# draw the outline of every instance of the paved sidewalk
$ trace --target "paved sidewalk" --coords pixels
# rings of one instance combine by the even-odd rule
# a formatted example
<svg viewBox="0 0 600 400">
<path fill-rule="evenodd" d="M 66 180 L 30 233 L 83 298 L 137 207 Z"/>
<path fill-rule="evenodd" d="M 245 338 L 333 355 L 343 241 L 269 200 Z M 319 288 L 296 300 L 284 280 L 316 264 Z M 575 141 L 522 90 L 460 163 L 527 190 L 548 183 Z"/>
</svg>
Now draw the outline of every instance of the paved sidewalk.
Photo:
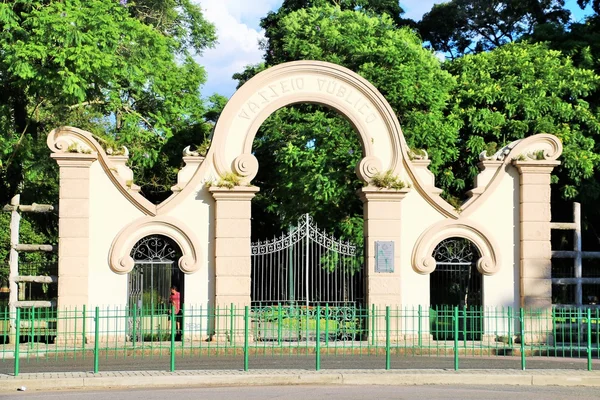
<svg viewBox="0 0 600 400">
<path fill-rule="evenodd" d="M 100 372 L 96 374 L 89 372 L 25 373 L 16 377 L 9 375 L 0 375 L 0 393 L 13 392 L 24 386 L 28 391 L 35 390 L 96 389 L 146 387 L 201 386 L 252 386 L 275 385 L 423 385 L 475 384 L 479 385 L 588 386 L 593 387 L 600 386 L 600 371 L 554 370 L 459 370 L 388 370 L 329 370 L 315 371 L 294 369 L 280 370 L 265 369 L 245 372 L 240 370 L 192 370 L 171 372 L 157 371 Z"/>
</svg>

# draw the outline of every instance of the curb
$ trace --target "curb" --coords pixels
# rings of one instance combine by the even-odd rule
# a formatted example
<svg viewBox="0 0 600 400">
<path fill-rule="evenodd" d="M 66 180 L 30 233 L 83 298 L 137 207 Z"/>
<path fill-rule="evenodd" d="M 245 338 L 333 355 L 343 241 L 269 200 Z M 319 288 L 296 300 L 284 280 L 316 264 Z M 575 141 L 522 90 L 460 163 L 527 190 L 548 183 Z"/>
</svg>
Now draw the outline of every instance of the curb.
<svg viewBox="0 0 600 400">
<path fill-rule="evenodd" d="M 437 372 L 412 370 L 367 372 L 331 371 L 322 372 L 274 371 L 263 370 L 259 373 L 232 371 L 208 374 L 203 371 L 187 371 L 183 374 L 164 372 L 132 372 L 125 376 L 106 376 L 89 374 L 79 377 L 52 377 L 35 374 L 24 374 L 18 377 L 6 376 L 0 379 L 0 393 L 13 392 L 23 386 L 29 391 L 78 390 L 121 388 L 196 386 L 209 387 L 242 386 L 321 385 L 377 385 L 400 386 L 431 385 L 502 385 L 525 386 L 573 386 L 600 387 L 600 372 L 561 373 L 556 371 L 512 371 L 501 373 L 497 371 L 445 371 Z"/>
</svg>

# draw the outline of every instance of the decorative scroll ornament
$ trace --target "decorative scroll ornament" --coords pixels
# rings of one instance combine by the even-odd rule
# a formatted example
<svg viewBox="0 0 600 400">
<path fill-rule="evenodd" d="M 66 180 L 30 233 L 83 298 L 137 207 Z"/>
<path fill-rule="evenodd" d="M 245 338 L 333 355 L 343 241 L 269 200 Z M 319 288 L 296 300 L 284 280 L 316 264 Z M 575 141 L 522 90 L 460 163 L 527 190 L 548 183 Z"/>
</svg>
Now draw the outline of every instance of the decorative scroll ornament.
<svg viewBox="0 0 600 400">
<path fill-rule="evenodd" d="M 412 160 L 422 160 L 424 161 L 429 160 L 428 154 L 426 150 L 424 149 L 410 149 L 409 151 L 409 155 Z"/>
<path fill-rule="evenodd" d="M 484 275 L 491 275 L 497 272 L 497 265 L 495 264 L 493 259 L 489 256 L 482 256 L 477 262 L 477 269 Z"/>
<path fill-rule="evenodd" d="M 244 178 L 243 181 L 247 184 L 256 176 L 258 171 L 259 165 L 257 158 L 253 154 L 244 153 L 239 156 L 233 161 L 232 168 L 234 173 Z"/>
<path fill-rule="evenodd" d="M 106 154 L 110 156 L 115 155 L 123 156 L 125 157 L 129 157 L 129 151 L 127 147 L 126 146 L 122 146 L 122 151 L 112 150 L 114 149 L 110 147 L 106 149 Z"/>
<path fill-rule="evenodd" d="M 183 256 L 179 258 L 178 265 L 181 271 L 188 274 L 191 273 L 195 272 L 197 269 L 196 261 L 194 259 L 191 255 L 183 255 Z"/>
<path fill-rule="evenodd" d="M 65 127 L 52 130 L 47 138 L 47 144 L 51 151 L 55 153 L 66 153 L 70 152 L 79 153 L 86 153 L 88 154 L 98 150 L 98 145 L 92 137 L 90 133 L 76 128 L 66 127 Z"/>
<path fill-rule="evenodd" d="M 279 251 L 293 246 L 293 245 L 306 238 L 310 238 L 317 243 L 329 250 L 335 251 L 339 254 L 350 256 L 355 256 L 356 252 L 356 246 L 349 242 L 344 242 L 339 240 L 332 236 L 328 235 L 320 230 L 309 215 L 305 213 L 298 221 L 298 226 L 288 234 L 272 240 L 268 240 L 263 242 L 259 241 L 251 244 L 251 255 L 261 255 L 275 253 Z"/>
<path fill-rule="evenodd" d="M 357 167 L 357 174 L 364 182 L 368 182 L 378 173 L 382 171 L 382 164 L 380 159 L 374 156 L 367 156 L 361 160 Z"/>
<path fill-rule="evenodd" d="M 154 235 L 152 236 L 148 236 L 140 240 L 134 247 L 131 252 L 131 256 L 134 260 L 139 261 L 168 262 L 178 258 L 179 251 L 176 249 L 176 245 L 166 237 L 158 235 Z"/>
<path fill-rule="evenodd" d="M 512 153 L 512 157 L 533 160 L 556 160 L 562 153 L 563 148 L 562 144 L 558 138 L 549 134 L 538 134 L 512 142 L 492 155 L 487 155 L 485 149 L 479 156 L 480 161 L 505 161 L 508 155 Z"/>
<path fill-rule="evenodd" d="M 117 264 L 111 265 L 111 269 L 115 272 L 119 274 L 124 274 L 129 272 L 133 269 L 135 265 L 135 261 L 131 256 L 127 255 L 119 259 L 119 261 Z"/>
<path fill-rule="evenodd" d="M 192 151 L 190 145 L 189 145 L 185 147 L 182 152 L 184 157 L 196 157 L 200 156 L 199 152 L 197 151 Z"/>
<path fill-rule="evenodd" d="M 421 274 L 428 274 L 432 273 L 435 269 L 436 265 L 436 261 L 432 256 L 428 256 L 422 258 L 415 263 L 414 263 L 413 267 L 415 271 Z"/>
</svg>

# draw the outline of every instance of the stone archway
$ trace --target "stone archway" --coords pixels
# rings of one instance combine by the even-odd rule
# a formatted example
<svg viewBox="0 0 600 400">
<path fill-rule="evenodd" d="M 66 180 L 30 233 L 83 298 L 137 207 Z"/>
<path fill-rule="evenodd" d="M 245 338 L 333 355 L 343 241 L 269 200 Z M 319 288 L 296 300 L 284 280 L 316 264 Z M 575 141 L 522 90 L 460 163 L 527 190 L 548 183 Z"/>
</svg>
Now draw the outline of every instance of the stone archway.
<svg viewBox="0 0 600 400">
<path fill-rule="evenodd" d="M 355 73 L 341 66 L 317 61 L 298 61 L 273 67 L 255 76 L 234 94 L 223 111 L 216 126 L 210 153 L 216 172 L 221 176 L 232 172 L 242 177 L 242 184 L 234 189 L 210 188 L 216 202 L 215 217 L 216 224 L 215 245 L 216 304 L 250 304 L 250 201 L 259 188 L 248 186 L 259 170 L 258 161 L 251 152 L 256 132 L 267 117 L 281 107 L 298 103 L 314 103 L 324 105 L 337 111 L 350 121 L 359 136 L 363 151 L 363 158 L 356 167 L 357 176 L 367 185 L 360 194 L 364 204 L 365 231 L 367 247 L 366 255 L 367 299 L 369 304 L 400 302 L 398 289 L 389 284 L 389 279 L 399 279 L 400 208 L 398 204 L 411 189 L 395 190 L 378 189 L 368 184 L 377 172 L 390 171 L 402 179 L 417 182 L 411 166 L 404 162 L 408 155 L 399 123 L 391 107 L 375 87 Z M 398 267 L 395 272 L 383 276 L 375 274 L 374 241 L 384 239 L 395 243 L 395 263 Z M 182 193 L 192 188 L 197 185 L 189 184 Z"/>
</svg>

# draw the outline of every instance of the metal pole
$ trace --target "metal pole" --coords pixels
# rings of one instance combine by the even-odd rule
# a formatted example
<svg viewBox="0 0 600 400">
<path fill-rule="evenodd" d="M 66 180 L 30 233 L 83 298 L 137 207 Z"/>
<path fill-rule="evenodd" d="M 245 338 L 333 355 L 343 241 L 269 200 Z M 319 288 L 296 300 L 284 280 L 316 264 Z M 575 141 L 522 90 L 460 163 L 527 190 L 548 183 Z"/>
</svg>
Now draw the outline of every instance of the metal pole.
<svg viewBox="0 0 600 400">
<path fill-rule="evenodd" d="M 592 371 L 592 339 L 591 318 L 591 309 L 588 308 L 587 311 L 587 367 L 588 371 Z"/>
<path fill-rule="evenodd" d="M 170 326 L 171 330 L 170 345 L 170 372 L 175 372 L 175 335 L 176 331 L 177 317 L 175 311 L 175 307 L 173 303 L 171 306 L 171 322 Z"/>
<path fill-rule="evenodd" d="M 295 300 L 295 284 L 294 273 L 295 275 L 294 266 L 295 266 L 294 259 L 294 250 L 296 246 L 295 244 L 289 247 L 288 254 L 288 260 L 289 264 L 288 273 L 289 300 L 293 304 Z"/>
<path fill-rule="evenodd" d="M 19 243 L 19 232 L 21 216 L 18 211 L 18 207 L 20 202 L 20 195 L 18 194 L 12 198 L 10 204 L 15 208 L 11 211 L 10 234 L 9 272 L 9 312 L 16 317 L 17 313 L 16 305 L 18 300 L 18 284 L 16 281 L 18 274 L 18 254 L 16 247 Z M 10 326 L 10 334 L 9 339 L 11 343 L 14 343 L 14 339 L 16 334 L 15 327 L 16 322 L 11 319 Z"/>
<path fill-rule="evenodd" d="M 234 305 L 232 302 L 230 305 L 230 328 L 229 337 L 230 345 L 235 348 L 235 341 L 234 322 Z"/>
<path fill-rule="evenodd" d="M 390 342 L 390 307 L 386 306 L 385 316 L 386 334 L 386 370 L 390 370 L 391 368 Z"/>
<path fill-rule="evenodd" d="M 419 303 L 418 310 L 418 348 L 421 349 L 422 347 L 422 307 Z"/>
<path fill-rule="evenodd" d="M 521 369 L 524 370 L 526 369 L 525 347 L 525 339 L 524 318 L 524 312 L 523 308 L 520 308 L 520 314 L 519 318 L 520 322 L 520 331 L 521 341 L 520 345 L 521 355 Z"/>
<path fill-rule="evenodd" d="M 86 304 L 83 304 L 83 309 L 82 314 L 83 318 L 82 323 L 82 347 L 83 357 L 85 357 L 86 336 L 86 323 L 87 315 L 86 308 Z"/>
<path fill-rule="evenodd" d="M 316 316 L 316 333 L 315 356 L 316 362 L 315 367 L 316 371 L 320 371 L 320 319 L 321 321 L 320 312 L 320 307 L 321 306 L 317 305 Z"/>
<path fill-rule="evenodd" d="M 583 304 L 582 283 L 581 279 L 582 277 L 582 248 L 581 225 L 581 208 L 580 203 L 574 202 L 573 205 L 573 217 L 576 228 L 574 231 L 574 250 L 576 251 L 576 255 L 574 261 L 574 266 L 575 278 L 577 278 L 576 289 L 576 296 L 575 300 L 577 305 L 580 306 Z"/>
<path fill-rule="evenodd" d="M 15 340 L 15 344 L 14 355 L 15 359 L 14 364 L 14 377 L 18 376 L 19 372 L 20 352 L 20 329 L 21 309 L 17 307 L 16 311 Z"/>
<path fill-rule="evenodd" d="M 509 306 L 507 311 L 508 315 L 508 342 L 509 346 L 512 346 L 513 344 L 512 331 L 511 329 L 513 321 L 512 312 L 512 308 L 513 307 Z"/>
<path fill-rule="evenodd" d="M 309 305 L 309 251 L 310 239 L 309 228 L 310 230 L 309 221 L 309 217 L 307 213 L 305 216 L 307 228 L 306 231 L 307 233 L 306 238 L 305 261 L 305 288 L 306 302 L 307 312 Z"/>
<path fill-rule="evenodd" d="M 459 311 L 458 307 L 454 307 L 454 316 L 453 321 L 454 329 L 454 370 L 458 370 L 459 368 L 459 357 L 458 344 L 459 322 Z"/>
<path fill-rule="evenodd" d="M 99 369 L 99 330 L 100 326 L 99 317 L 99 307 L 95 307 L 95 326 L 94 339 L 95 337 L 94 344 L 94 373 L 98 373 Z"/>
<path fill-rule="evenodd" d="M 371 345 L 374 346 L 375 344 L 375 338 L 376 322 L 375 317 L 376 319 L 376 308 L 375 304 L 372 304 L 371 309 L 371 333 L 370 331 Z"/>
<path fill-rule="evenodd" d="M 249 356 L 248 352 L 249 348 L 249 306 L 245 306 L 244 313 L 244 371 L 248 371 L 249 367 Z"/>
</svg>

